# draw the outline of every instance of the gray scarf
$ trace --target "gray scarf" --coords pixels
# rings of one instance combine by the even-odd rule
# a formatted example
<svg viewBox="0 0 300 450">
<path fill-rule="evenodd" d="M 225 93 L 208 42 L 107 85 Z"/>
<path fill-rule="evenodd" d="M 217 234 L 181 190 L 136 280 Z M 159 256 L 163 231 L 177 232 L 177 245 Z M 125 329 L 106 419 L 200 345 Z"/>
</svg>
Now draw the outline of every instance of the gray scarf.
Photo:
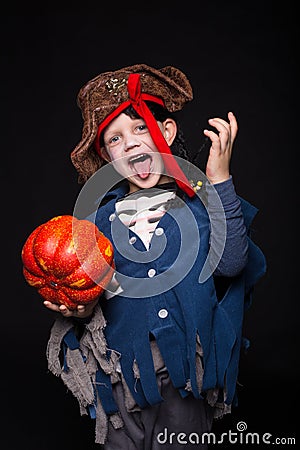
<svg viewBox="0 0 300 450">
<path fill-rule="evenodd" d="M 107 350 L 106 340 L 103 331 L 106 324 L 101 308 L 98 304 L 95 308 L 93 317 L 90 322 L 85 325 L 85 330 L 80 341 L 80 347 L 75 349 L 67 348 L 65 357 L 68 371 L 65 371 L 59 358 L 63 339 L 66 334 L 74 325 L 71 319 L 59 316 L 52 326 L 46 352 L 48 364 L 48 369 L 56 376 L 60 377 L 67 387 L 78 400 L 81 415 L 88 414 L 88 409 L 89 405 L 95 405 L 95 390 L 97 362 L 105 373 L 109 375 L 111 380 L 112 384 L 120 381 L 120 377 L 116 370 L 119 358 L 119 354 L 115 351 L 111 351 L 110 359 L 107 358 Z M 123 426 L 123 422 L 118 412 L 108 418 L 101 404 L 100 399 L 97 394 L 95 437 L 95 443 L 104 444 L 107 436 L 109 420 L 116 429 Z M 85 362 L 82 355 L 85 355 Z"/>
</svg>

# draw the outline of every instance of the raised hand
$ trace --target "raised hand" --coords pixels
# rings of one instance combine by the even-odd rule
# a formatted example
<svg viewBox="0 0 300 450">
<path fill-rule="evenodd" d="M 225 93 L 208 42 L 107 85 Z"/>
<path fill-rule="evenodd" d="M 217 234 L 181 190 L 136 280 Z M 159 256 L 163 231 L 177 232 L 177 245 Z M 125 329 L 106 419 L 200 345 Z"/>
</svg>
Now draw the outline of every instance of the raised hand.
<svg viewBox="0 0 300 450">
<path fill-rule="evenodd" d="M 206 176 L 213 185 L 227 180 L 230 176 L 230 162 L 233 144 L 237 135 L 238 127 L 236 118 L 232 112 L 228 112 L 228 123 L 226 120 L 219 118 L 213 118 L 208 120 L 209 124 L 217 130 L 217 132 L 205 129 L 204 133 L 211 141 L 211 145 L 206 167 Z"/>
</svg>

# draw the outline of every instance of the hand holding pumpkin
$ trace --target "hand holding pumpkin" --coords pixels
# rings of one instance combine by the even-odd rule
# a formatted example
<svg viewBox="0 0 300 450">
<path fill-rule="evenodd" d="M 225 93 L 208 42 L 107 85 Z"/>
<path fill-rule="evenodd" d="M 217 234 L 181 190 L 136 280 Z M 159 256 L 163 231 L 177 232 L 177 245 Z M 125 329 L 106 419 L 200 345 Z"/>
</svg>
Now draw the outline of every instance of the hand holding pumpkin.
<svg viewBox="0 0 300 450">
<path fill-rule="evenodd" d="M 69 215 L 62 215 L 53 218 L 35 229 L 26 240 L 22 250 L 23 273 L 28 284 L 36 288 L 45 301 L 45 305 L 51 309 L 70 315 L 69 311 L 76 310 L 80 317 L 80 310 L 84 313 L 95 306 L 96 301 L 110 282 L 114 272 L 113 248 L 111 243 L 97 227 L 94 223 L 84 219 L 81 220 Z"/>
<path fill-rule="evenodd" d="M 46 300 L 44 302 L 44 306 L 48 309 L 52 311 L 61 313 L 64 317 L 75 317 L 83 319 L 91 316 L 95 307 L 98 302 L 98 298 L 97 297 L 94 301 L 90 302 L 87 304 L 78 304 L 75 309 L 71 309 L 66 306 L 67 305 L 62 304 L 58 305 L 59 304 L 52 303 Z"/>
</svg>

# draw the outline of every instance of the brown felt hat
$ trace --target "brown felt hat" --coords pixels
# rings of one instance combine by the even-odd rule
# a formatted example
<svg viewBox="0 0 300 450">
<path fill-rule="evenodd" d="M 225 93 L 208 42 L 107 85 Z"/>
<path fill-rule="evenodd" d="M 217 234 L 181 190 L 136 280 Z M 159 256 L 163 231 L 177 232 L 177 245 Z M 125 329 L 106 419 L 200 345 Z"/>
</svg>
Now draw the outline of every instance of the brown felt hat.
<svg viewBox="0 0 300 450">
<path fill-rule="evenodd" d="M 165 107 L 169 112 L 175 112 L 181 110 L 186 102 L 192 100 L 193 96 L 192 88 L 189 81 L 184 73 L 175 67 L 169 66 L 160 69 L 156 69 L 144 64 L 137 64 L 132 66 L 127 67 L 114 71 L 105 72 L 100 74 L 88 82 L 80 89 L 77 99 L 78 105 L 81 109 L 83 121 L 82 139 L 71 153 L 71 160 L 79 174 L 79 182 L 83 183 L 100 168 L 103 163 L 102 158 L 96 150 L 94 144 L 100 124 L 112 114 L 121 105 L 129 101 L 129 96 L 127 88 L 127 82 L 130 74 L 140 74 L 140 85 L 141 93 L 150 95 L 162 100 Z"/>
</svg>

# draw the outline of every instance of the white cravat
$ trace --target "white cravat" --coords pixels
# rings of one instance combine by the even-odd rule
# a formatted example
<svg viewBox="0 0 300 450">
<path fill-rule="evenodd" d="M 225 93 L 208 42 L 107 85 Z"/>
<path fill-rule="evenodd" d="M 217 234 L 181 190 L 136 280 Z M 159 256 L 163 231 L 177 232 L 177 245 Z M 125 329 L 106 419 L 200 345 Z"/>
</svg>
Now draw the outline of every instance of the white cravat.
<svg viewBox="0 0 300 450">
<path fill-rule="evenodd" d="M 128 196 L 116 203 L 116 212 L 123 223 L 140 237 L 147 249 L 149 249 L 150 243 L 155 229 L 162 216 L 166 213 L 166 204 L 170 199 L 175 198 L 175 192 L 171 191 L 166 191 L 159 189 L 150 189 L 148 190 L 141 190 Z"/>
</svg>

